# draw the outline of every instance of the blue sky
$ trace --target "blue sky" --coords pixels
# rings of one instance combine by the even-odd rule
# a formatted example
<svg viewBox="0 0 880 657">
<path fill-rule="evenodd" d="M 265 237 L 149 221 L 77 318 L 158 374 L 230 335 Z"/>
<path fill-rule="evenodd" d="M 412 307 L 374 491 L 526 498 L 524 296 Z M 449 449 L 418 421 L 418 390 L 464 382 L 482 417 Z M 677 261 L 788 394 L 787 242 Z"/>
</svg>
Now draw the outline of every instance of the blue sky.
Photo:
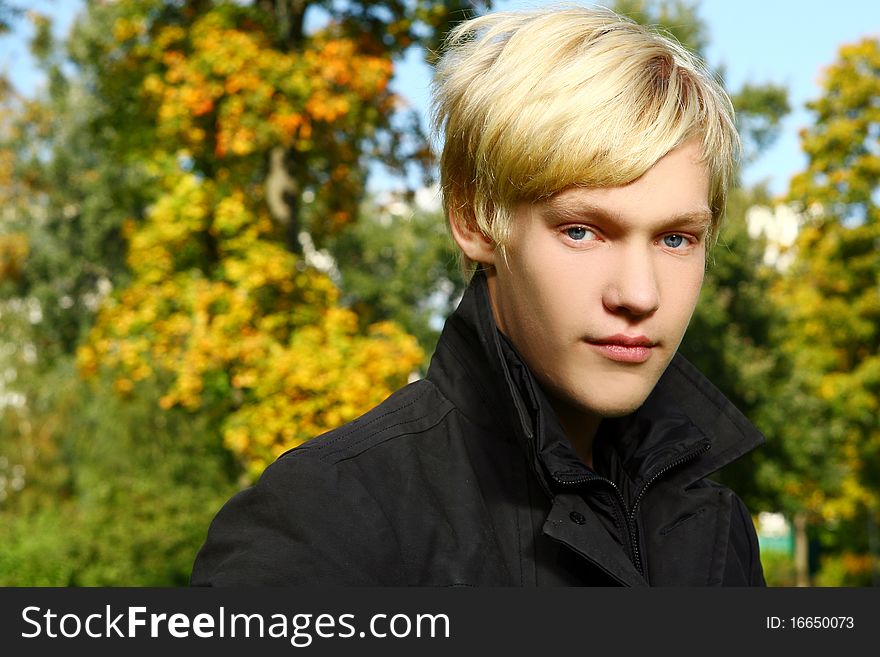
<svg viewBox="0 0 880 657">
<path fill-rule="evenodd" d="M 699 12 L 708 25 L 709 35 L 708 61 L 712 67 L 724 64 L 728 86 L 736 90 L 745 81 L 782 83 L 789 88 L 791 104 L 794 110 L 784 123 L 780 138 L 773 148 L 744 172 L 746 183 L 767 179 L 773 192 L 780 194 L 785 191 L 790 176 L 804 166 L 804 160 L 799 149 L 797 133 L 800 128 L 809 124 L 810 116 L 803 106 L 806 101 L 818 96 L 821 69 L 834 61 L 839 45 L 870 35 L 880 37 L 880 0 L 701 0 Z M 398 69 L 394 87 L 406 97 L 422 116 L 426 115 L 430 71 L 419 61 L 420 56 L 414 53 Z M 21 39 L 8 36 L 0 39 L 0 66 L 20 87 L 31 88 L 37 83 L 26 57 L 27 50 Z M 69 25 L 73 13 L 81 4 L 79 0 L 32 0 L 29 5 L 56 17 L 56 25 L 62 33 Z M 501 10 L 537 7 L 556 3 L 542 0 L 496 0 L 495 8 Z"/>
<path fill-rule="evenodd" d="M 781 83 L 788 87 L 793 111 L 784 124 L 784 129 L 776 146 L 746 173 L 746 181 L 769 179 L 774 192 L 783 192 L 792 174 L 804 167 L 806 161 L 799 149 L 798 131 L 811 123 L 810 113 L 804 108 L 804 103 L 820 95 L 821 70 L 835 61 L 840 44 L 855 42 L 866 36 L 880 37 L 880 1 L 867 0 L 704 0 L 701 13 L 709 25 L 710 43 L 707 56 L 711 64 L 725 63 L 727 84 L 733 89 L 739 88 L 744 81 Z"/>
</svg>

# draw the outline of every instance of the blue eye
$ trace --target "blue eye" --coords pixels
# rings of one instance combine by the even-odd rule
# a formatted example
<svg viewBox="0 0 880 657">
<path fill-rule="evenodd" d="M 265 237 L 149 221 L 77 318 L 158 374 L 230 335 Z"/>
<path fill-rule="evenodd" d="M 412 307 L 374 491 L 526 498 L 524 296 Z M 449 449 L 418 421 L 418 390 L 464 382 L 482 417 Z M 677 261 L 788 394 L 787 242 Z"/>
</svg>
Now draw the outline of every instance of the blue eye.
<svg viewBox="0 0 880 657">
<path fill-rule="evenodd" d="M 683 236 L 676 234 L 672 234 L 663 237 L 663 241 L 664 245 L 673 248 L 678 248 L 682 246 L 685 242 L 685 238 Z"/>
<path fill-rule="evenodd" d="M 585 227 L 581 226 L 566 228 L 565 232 L 568 237 L 575 241 L 580 241 L 584 240 L 591 231 Z"/>
</svg>

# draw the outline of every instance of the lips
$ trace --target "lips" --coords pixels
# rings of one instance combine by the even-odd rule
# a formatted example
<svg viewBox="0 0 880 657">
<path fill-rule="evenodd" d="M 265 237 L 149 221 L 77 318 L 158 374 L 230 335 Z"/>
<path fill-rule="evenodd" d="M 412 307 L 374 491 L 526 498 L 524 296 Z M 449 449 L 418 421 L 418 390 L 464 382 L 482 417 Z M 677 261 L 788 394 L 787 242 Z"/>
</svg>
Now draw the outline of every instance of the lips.
<svg viewBox="0 0 880 657">
<path fill-rule="evenodd" d="M 589 344 L 602 355 L 610 360 L 627 363 L 643 363 L 649 359 L 657 343 L 644 336 L 629 336 L 621 334 L 598 339 L 586 339 Z"/>
</svg>

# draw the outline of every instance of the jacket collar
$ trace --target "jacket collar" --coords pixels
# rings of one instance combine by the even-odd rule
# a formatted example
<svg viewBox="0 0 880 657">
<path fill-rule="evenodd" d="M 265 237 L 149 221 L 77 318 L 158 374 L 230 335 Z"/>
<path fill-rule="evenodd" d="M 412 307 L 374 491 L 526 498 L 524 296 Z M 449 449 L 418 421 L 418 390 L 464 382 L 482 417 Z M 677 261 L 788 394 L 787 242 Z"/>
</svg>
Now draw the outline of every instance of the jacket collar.
<svg viewBox="0 0 880 657">
<path fill-rule="evenodd" d="M 514 348 L 498 330 L 493 317 L 485 275 L 477 271 L 456 310 L 446 322 L 426 376 L 477 426 L 504 433 L 523 445 L 534 462 L 544 489 L 550 494 L 556 482 L 596 475 L 577 457 L 545 395 Z M 681 472 L 690 483 L 710 474 L 764 442 L 762 434 L 698 370 L 680 355 L 675 356 L 642 407 L 628 417 L 602 421 L 594 446 L 594 463 L 599 473 L 622 470 L 636 487 L 669 467 L 687 461 Z"/>
</svg>

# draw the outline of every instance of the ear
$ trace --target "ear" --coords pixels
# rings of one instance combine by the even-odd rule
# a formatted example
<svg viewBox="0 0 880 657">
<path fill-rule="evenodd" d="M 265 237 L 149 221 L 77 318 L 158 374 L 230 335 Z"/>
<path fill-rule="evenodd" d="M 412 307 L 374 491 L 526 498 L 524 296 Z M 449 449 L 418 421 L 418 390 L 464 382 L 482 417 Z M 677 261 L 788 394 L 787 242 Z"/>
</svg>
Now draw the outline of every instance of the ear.
<svg viewBox="0 0 880 657">
<path fill-rule="evenodd" d="M 458 214 L 450 211 L 449 221 L 452 234 L 455 241 L 466 257 L 473 262 L 491 265 L 495 265 L 496 249 L 496 244 L 477 227 Z"/>
</svg>

